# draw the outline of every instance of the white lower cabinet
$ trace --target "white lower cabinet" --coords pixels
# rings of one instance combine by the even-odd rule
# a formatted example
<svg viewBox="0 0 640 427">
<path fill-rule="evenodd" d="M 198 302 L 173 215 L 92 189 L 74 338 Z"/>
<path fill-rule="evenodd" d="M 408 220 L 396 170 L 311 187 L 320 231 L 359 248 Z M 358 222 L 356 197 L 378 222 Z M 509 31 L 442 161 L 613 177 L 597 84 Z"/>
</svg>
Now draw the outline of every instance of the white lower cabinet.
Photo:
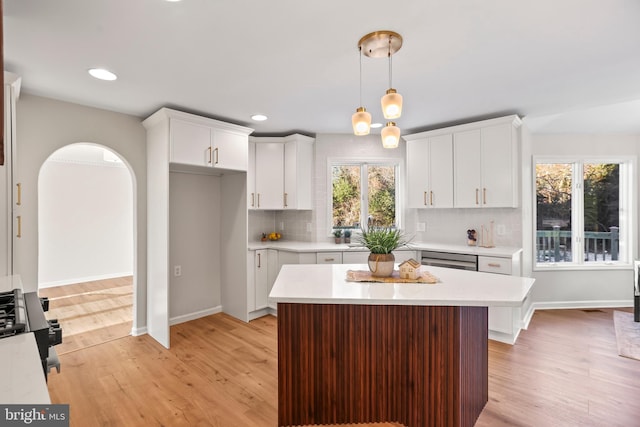
<svg viewBox="0 0 640 427">
<path fill-rule="evenodd" d="M 270 293 L 276 278 L 279 271 L 278 260 L 278 251 L 270 249 L 262 249 L 251 251 L 249 257 L 253 262 L 248 275 L 250 286 L 249 298 L 248 304 L 249 312 L 259 311 L 269 307 L 268 297 Z"/>
<path fill-rule="evenodd" d="M 343 254 L 342 252 L 320 252 L 316 254 L 316 264 L 342 264 Z"/>
<path fill-rule="evenodd" d="M 518 307 L 489 307 L 488 312 L 488 318 L 489 338 L 495 340 L 511 344 L 515 343 L 515 341 L 522 327 L 522 308 Z M 512 258 L 493 257 L 481 256 L 478 257 L 478 271 L 506 275 L 520 275 L 520 270 L 519 253 Z"/>
</svg>

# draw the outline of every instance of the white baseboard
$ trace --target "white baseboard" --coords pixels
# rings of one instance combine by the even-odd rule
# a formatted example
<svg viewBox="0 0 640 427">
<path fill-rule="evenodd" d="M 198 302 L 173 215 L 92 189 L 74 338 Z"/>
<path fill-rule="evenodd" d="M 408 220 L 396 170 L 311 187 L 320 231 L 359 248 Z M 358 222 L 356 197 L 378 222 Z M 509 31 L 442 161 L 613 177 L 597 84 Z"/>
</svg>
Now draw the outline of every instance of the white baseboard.
<svg viewBox="0 0 640 427">
<path fill-rule="evenodd" d="M 131 333 L 132 336 L 139 336 L 144 335 L 148 333 L 148 330 L 146 326 L 144 327 L 136 328 L 132 328 Z"/>
<path fill-rule="evenodd" d="M 191 313 L 170 318 L 169 323 L 171 326 L 204 317 L 222 312 L 222 306 L 218 306 L 212 308 Z"/>
<path fill-rule="evenodd" d="M 251 321 L 264 316 L 267 315 L 271 314 L 275 315 L 277 312 L 275 309 L 268 307 L 262 309 L 254 311 L 249 313 L 248 317 L 248 321 Z"/>
<path fill-rule="evenodd" d="M 117 273 L 83 277 L 71 278 L 62 280 L 39 283 L 38 286 L 39 289 L 75 284 L 88 282 L 101 280 L 105 280 L 117 278 L 121 277 L 132 276 L 134 272 L 124 272 L 120 273 Z"/>
<path fill-rule="evenodd" d="M 586 309 L 605 308 L 628 307 L 633 307 L 633 300 L 610 300 L 588 301 L 572 301 L 536 302 L 532 303 L 531 307 L 534 311 L 540 309 L 540 310 L 553 309 Z M 533 315 L 532 311 L 531 315 Z"/>
</svg>

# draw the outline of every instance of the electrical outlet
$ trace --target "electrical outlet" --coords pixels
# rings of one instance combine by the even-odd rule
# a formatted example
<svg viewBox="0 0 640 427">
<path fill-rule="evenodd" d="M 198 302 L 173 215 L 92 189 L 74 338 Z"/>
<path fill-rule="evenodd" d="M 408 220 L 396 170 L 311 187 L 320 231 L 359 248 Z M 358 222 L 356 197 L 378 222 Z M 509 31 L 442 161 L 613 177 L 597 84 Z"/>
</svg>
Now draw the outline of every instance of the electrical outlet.
<svg viewBox="0 0 640 427">
<path fill-rule="evenodd" d="M 174 276 L 177 277 L 181 276 L 182 272 L 181 269 L 181 265 L 178 265 L 174 266 Z"/>
<path fill-rule="evenodd" d="M 309 221 L 307 224 L 306 222 L 306 231 L 308 232 L 312 232 L 312 225 Z"/>
<path fill-rule="evenodd" d="M 423 232 L 424 232 L 426 228 L 426 224 L 423 222 L 418 222 L 416 227 L 416 231 Z"/>
<path fill-rule="evenodd" d="M 506 228 L 504 224 L 498 224 L 497 227 L 497 234 L 502 236 L 503 235 L 506 233 Z"/>
</svg>

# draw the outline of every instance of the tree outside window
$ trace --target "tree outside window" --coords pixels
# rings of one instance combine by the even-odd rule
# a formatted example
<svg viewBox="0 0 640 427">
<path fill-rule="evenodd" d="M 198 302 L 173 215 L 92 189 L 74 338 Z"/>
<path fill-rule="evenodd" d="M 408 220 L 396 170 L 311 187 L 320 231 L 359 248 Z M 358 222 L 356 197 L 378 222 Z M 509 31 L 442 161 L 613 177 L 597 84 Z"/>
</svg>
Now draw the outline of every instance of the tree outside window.
<svg viewBox="0 0 640 427">
<path fill-rule="evenodd" d="M 397 165 L 384 163 L 352 163 L 350 164 L 335 164 L 331 166 L 332 186 L 332 228 L 357 228 L 373 226 L 392 227 L 397 225 L 396 213 L 397 195 Z"/>
</svg>

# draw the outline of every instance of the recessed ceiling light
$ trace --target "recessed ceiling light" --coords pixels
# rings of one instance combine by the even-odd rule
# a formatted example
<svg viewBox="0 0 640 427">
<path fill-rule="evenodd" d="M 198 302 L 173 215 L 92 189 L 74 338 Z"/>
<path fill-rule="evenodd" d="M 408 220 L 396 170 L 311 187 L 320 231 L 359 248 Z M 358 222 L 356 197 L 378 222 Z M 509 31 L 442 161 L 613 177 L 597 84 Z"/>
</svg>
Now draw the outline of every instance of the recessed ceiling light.
<svg viewBox="0 0 640 427">
<path fill-rule="evenodd" d="M 113 73 L 105 69 L 99 68 L 93 68 L 88 70 L 89 74 L 95 78 L 102 80 L 111 81 L 116 80 L 117 76 Z"/>
<path fill-rule="evenodd" d="M 182 0 L 167 0 L 165 1 L 172 2 L 178 2 Z"/>
<path fill-rule="evenodd" d="M 378 128 L 382 127 L 382 123 L 372 123 L 370 127 L 373 128 Z"/>
<path fill-rule="evenodd" d="M 251 119 L 255 121 L 263 121 L 267 120 L 267 116 L 262 114 L 256 114 L 251 116 Z"/>
</svg>

